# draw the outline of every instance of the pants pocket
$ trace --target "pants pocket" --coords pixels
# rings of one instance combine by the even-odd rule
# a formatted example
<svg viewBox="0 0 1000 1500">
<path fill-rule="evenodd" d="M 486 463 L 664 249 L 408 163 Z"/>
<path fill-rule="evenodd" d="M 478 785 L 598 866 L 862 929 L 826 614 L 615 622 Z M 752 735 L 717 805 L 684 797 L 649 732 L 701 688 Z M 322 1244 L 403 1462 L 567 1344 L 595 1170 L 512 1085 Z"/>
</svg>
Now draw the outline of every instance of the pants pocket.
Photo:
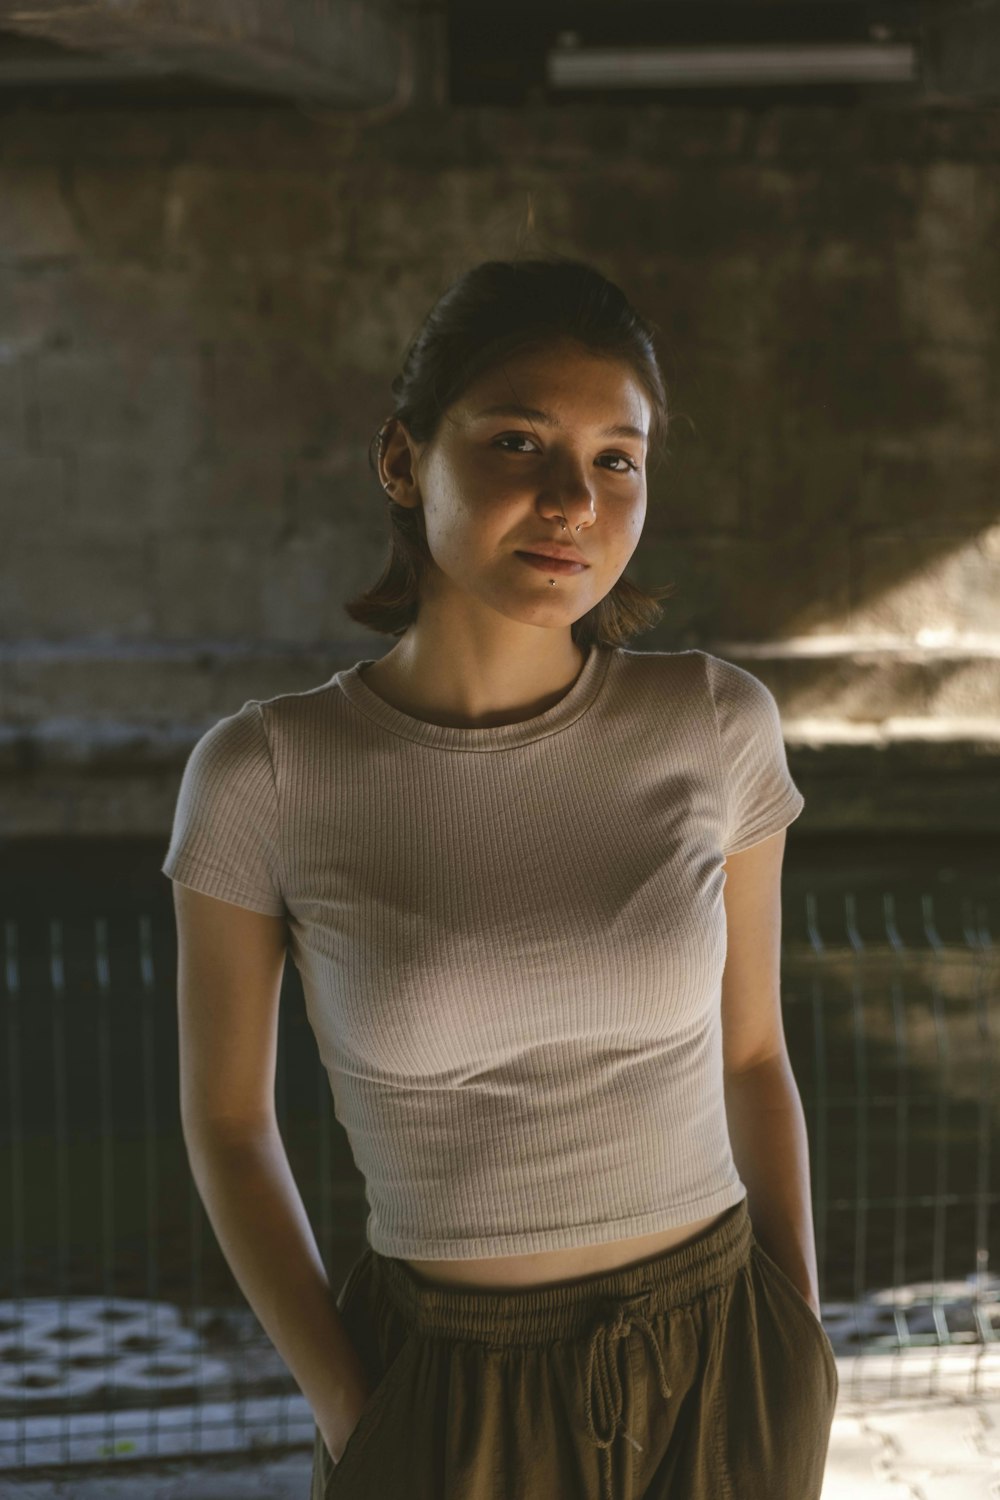
<svg viewBox="0 0 1000 1500">
<path fill-rule="evenodd" d="M 407 1356 L 412 1346 L 411 1338 L 407 1336 L 369 1396 L 348 1438 L 339 1460 L 335 1464 L 323 1443 L 323 1451 L 326 1456 L 324 1479 L 321 1490 L 323 1500 L 330 1500 L 341 1493 L 341 1487 L 359 1481 L 359 1468 L 363 1479 L 363 1469 L 365 1449 L 385 1418 L 390 1415 L 393 1398 L 403 1393 L 408 1372 Z M 371 1491 L 366 1487 L 357 1489 L 355 1493 L 368 1495 Z"/>
<path fill-rule="evenodd" d="M 718 1473 L 704 1492 L 728 1500 L 820 1500 L 837 1394 L 836 1367 L 825 1331 L 807 1303 L 773 1261 L 753 1241 L 747 1261 L 735 1277 L 720 1312 L 720 1329 L 706 1370 L 707 1402 Z"/>
<path fill-rule="evenodd" d="M 380 1429 L 383 1419 L 391 1415 L 392 1398 L 401 1394 L 404 1406 L 409 1403 L 404 1390 L 407 1374 L 408 1356 L 413 1352 L 414 1338 L 390 1308 L 376 1305 L 372 1283 L 372 1255 L 369 1247 L 354 1263 L 337 1298 L 337 1306 L 345 1329 L 360 1359 L 371 1391 L 345 1444 L 338 1462 L 334 1460 L 317 1428 L 314 1446 L 311 1500 L 332 1500 L 357 1472 L 371 1437 Z"/>
<path fill-rule="evenodd" d="M 777 1287 L 798 1317 L 800 1324 L 806 1328 L 811 1339 L 819 1344 L 821 1354 L 833 1381 L 834 1401 L 839 1391 L 839 1377 L 834 1350 L 822 1322 L 794 1283 L 755 1239 L 751 1253 L 773 1285 Z"/>
</svg>

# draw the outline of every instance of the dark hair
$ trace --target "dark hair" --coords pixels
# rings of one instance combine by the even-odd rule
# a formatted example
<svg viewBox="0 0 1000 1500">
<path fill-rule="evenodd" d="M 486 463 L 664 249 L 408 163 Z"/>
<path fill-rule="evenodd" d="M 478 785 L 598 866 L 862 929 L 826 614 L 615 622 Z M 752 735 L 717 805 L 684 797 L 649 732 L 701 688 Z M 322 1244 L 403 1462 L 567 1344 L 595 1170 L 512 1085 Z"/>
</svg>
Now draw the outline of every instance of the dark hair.
<svg viewBox="0 0 1000 1500">
<path fill-rule="evenodd" d="M 378 473 L 372 450 L 377 441 L 381 455 L 389 422 L 399 418 L 418 443 L 432 440 L 446 410 L 481 374 L 511 356 L 567 337 L 597 355 L 620 359 L 630 365 L 651 403 L 650 448 L 660 454 L 668 426 L 667 398 L 649 324 L 631 305 L 620 288 L 588 264 L 559 257 L 547 260 L 486 261 L 466 271 L 435 303 L 414 339 L 391 386 L 397 405 L 369 442 L 369 466 Z M 419 577 L 424 564 L 431 560 L 421 507 L 403 507 L 384 495 L 387 501 L 390 528 L 388 557 L 380 579 L 343 607 L 352 619 L 379 632 L 400 636 L 417 617 Z M 648 593 L 622 574 L 607 595 L 571 626 L 572 640 L 583 648 L 595 643 L 618 646 L 658 623 L 663 612 L 657 601 L 674 593 L 673 582 Z"/>
</svg>

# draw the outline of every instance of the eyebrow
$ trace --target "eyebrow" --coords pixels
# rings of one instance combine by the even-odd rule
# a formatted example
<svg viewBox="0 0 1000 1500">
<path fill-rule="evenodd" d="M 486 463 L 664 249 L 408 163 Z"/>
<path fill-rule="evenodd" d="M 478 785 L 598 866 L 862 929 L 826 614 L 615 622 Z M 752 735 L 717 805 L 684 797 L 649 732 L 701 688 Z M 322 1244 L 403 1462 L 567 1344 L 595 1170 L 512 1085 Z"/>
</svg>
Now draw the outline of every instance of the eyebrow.
<svg viewBox="0 0 1000 1500">
<path fill-rule="evenodd" d="M 535 421 L 561 430 L 563 425 L 553 414 L 541 409 L 518 405 L 514 403 L 502 403 L 485 408 L 477 413 L 477 418 L 488 416 L 513 416 Z M 645 442 L 646 434 L 641 429 L 629 424 L 615 424 L 601 429 L 599 435 L 608 438 L 633 438 Z"/>
</svg>

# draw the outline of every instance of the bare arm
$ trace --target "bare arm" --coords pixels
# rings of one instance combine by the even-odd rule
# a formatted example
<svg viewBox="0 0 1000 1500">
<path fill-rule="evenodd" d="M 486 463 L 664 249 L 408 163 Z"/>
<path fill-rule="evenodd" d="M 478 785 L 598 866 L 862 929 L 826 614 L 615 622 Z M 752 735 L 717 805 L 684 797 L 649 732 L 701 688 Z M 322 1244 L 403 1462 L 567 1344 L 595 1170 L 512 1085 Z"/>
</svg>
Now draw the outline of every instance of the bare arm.
<svg viewBox="0 0 1000 1500">
<path fill-rule="evenodd" d="M 755 1067 L 725 1075 L 725 1102 L 735 1165 L 747 1188 L 748 1203 L 756 1237 L 793 1283 L 818 1318 L 821 1314 L 812 1212 L 807 1131 L 803 1108 L 790 1063 L 786 1056 L 766 1059 Z"/>
<path fill-rule="evenodd" d="M 784 828 L 754 845 L 727 857 L 724 895 L 727 923 L 727 956 L 722 985 L 723 1041 L 726 1112 L 735 1164 L 746 1187 L 753 1228 L 764 1248 L 787 1274 L 818 1317 L 820 1313 L 812 1216 L 808 1140 L 804 1112 L 786 1049 L 780 994 L 781 911 L 780 882 L 786 835 Z"/>
<path fill-rule="evenodd" d="M 182 1127 L 193 1176 L 221 1249 L 245 1297 L 306 1398 L 331 1456 L 338 1461 L 370 1391 L 359 1357 L 345 1330 L 281 1138 L 273 1105 L 278 1011 L 287 935 L 283 918 L 259 914 L 174 883 L 178 936 L 178 995 Z"/>
</svg>

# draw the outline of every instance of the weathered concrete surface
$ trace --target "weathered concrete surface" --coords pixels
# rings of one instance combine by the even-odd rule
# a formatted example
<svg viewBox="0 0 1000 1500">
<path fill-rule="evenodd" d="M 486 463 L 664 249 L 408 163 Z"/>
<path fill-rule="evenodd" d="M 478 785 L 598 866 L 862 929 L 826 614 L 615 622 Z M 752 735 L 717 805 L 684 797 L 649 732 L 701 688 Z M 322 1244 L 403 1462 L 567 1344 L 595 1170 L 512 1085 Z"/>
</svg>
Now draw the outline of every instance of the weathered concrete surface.
<svg viewBox="0 0 1000 1500">
<path fill-rule="evenodd" d="M 1000 110 L 868 111 L 825 108 L 418 109 L 374 125 L 275 107 L 44 110 L 10 105 L 0 133 L 0 571 L 0 823 L 8 832 L 166 832 L 184 756 L 200 731 L 250 698 L 309 688 L 392 643 L 354 627 L 341 603 L 377 574 L 384 553 L 382 494 L 367 465 L 367 442 L 391 404 L 389 383 L 427 307 L 464 266 L 520 250 L 573 252 L 603 267 L 655 323 L 674 416 L 666 462 L 650 469 L 647 526 L 629 572 L 641 582 L 676 582 L 661 625 L 636 648 L 703 647 L 742 662 L 771 685 L 783 708 L 791 767 L 808 800 L 801 827 L 977 827 L 1000 804 L 995 779 L 1000 693 L 1000 460 L 995 435 L 1000 347 Z"/>
</svg>

